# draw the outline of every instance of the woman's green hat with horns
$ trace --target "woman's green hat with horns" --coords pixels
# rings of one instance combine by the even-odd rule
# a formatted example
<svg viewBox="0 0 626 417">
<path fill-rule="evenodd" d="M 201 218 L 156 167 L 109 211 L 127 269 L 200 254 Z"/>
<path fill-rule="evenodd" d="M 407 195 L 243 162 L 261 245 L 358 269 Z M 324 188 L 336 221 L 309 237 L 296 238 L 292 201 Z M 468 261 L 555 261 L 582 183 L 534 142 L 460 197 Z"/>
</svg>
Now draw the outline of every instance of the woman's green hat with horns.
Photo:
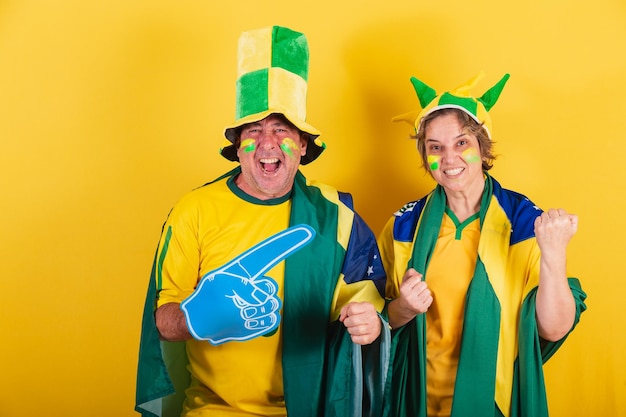
<svg viewBox="0 0 626 417">
<path fill-rule="evenodd" d="M 470 91 L 485 75 L 482 70 L 480 73 L 468 81 L 452 90 L 438 95 L 435 90 L 416 78 L 412 76 L 411 81 L 419 100 L 422 109 L 410 112 L 394 117 L 392 121 L 404 121 L 414 126 L 416 133 L 420 130 L 422 122 L 425 116 L 437 110 L 447 108 L 456 108 L 463 111 L 479 123 L 483 124 L 486 131 L 490 138 L 492 129 L 491 119 L 488 113 L 498 99 L 502 90 L 511 75 L 505 74 L 501 80 L 488 90 L 481 97 L 477 98 L 470 95 Z"/>
</svg>

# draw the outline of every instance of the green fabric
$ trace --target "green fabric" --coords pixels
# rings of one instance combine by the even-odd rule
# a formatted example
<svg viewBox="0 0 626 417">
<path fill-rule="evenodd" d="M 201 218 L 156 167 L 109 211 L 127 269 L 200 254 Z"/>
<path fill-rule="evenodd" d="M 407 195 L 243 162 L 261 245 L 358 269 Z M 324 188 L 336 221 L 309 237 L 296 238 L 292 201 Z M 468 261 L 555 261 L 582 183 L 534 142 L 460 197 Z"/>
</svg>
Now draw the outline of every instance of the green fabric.
<svg viewBox="0 0 626 417">
<path fill-rule="evenodd" d="M 172 233 L 171 225 L 167 231 L 166 236 L 164 242 L 163 249 L 156 265 L 157 270 L 156 277 L 156 288 L 162 288 L 162 271 L 164 259 L 171 239 Z"/>
<path fill-rule="evenodd" d="M 324 197 L 318 188 L 306 186 L 306 178 L 298 171 L 292 196 L 292 212 L 290 225 L 308 224 L 317 231 L 316 237 L 307 250 L 295 253 L 285 260 L 285 285 L 283 329 L 283 376 L 286 406 L 289 417 L 310 416 L 343 417 L 369 415 L 373 417 L 379 417 L 382 411 L 384 392 L 389 375 L 389 351 L 390 335 L 386 321 L 382 318 L 383 336 L 373 344 L 363 348 L 354 344 L 342 323 L 336 321 L 329 326 L 332 299 L 345 256 L 345 250 L 337 243 L 338 207 Z M 302 279 L 302 271 L 308 271 L 307 279 Z M 328 338 L 320 337 L 327 334 Z"/>
<path fill-rule="evenodd" d="M 425 108 L 431 101 L 437 97 L 437 93 L 434 89 L 415 77 L 411 77 L 410 80 L 413 86 L 419 100 L 421 108 Z"/>
<path fill-rule="evenodd" d="M 510 74 L 505 74 L 495 85 L 488 90 L 479 98 L 477 100 L 483 103 L 486 111 L 491 111 L 490 110 L 497 101 L 506 83 L 510 77 Z"/>
<path fill-rule="evenodd" d="M 188 363 L 185 346 L 185 342 L 165 342 L 160 340 L 154 317 L 154 312 L 156 308 L 157 257 L 155 255 L 142 317 L 142 326 L 136 386 L 136 395 L 135 410 L 145 417 L 174 416 L 179 416 L 185 396 L 184 390 L 190 385 L 190 376 L 186 367 Z"/>
<path fill-rule="evenodd" d="M 479 256 L 471 284 L 468 289 L 458 370 L 451 413 L 452 417 L 469 417 L 502 416 L 495 403 L 495 384 L 497 349 L 499 337 L 499 321 L 492 319 L 500 316 L 500 304 L 490 283 L 483 263 Z M 535 315 L 535 289 L 526 298 L 522 307 L 519 329 L 519 355 L 514 366 L 513 394 L 510 417 L 547 417 L 547 402 L 541 365 L 561 346 L 566 337 L 557 342 L 549 342 L 539 339 Z M 386 415 L 397 417 L 427 417 L 426 390 L 426 333 L 425 314 L 420 314 L 403 327 L 392 332 L 393 372 L 391 408 Z M 437 186 L 423 210 L 413 249 L 413 256 L 408 265 L 419 271 L 427 271 L 430 256 L 436 244 L 447 199 L 442 187 Z M 577 305 L 576 324 L 585 308 L 585 295 L 576 279 L 568 278 Z M 480 222 L 482 227 L 493 190 L 492 178 L 487 175 L 480 211 Z"/>
<path fill-rule="evenodd" d="M 425 315 L 421 314 L 402 327 L 393 331 L 394 338 L 392 342 L 393 360 L 393 368 L 391 416 L 403 416 L 426 417 L 426 354 L 425 343 L 420 343 L 426 340 L 426 330 Z M 421 221 L 413 248 L 420 248 L 419 252 L 414 250 L 412 257 L 407 265 L 419 271 L 426 271 L 429 261 L 429 256 L 433 252 L 441 225 L 442 217 L 446 204 L 445 194 L 438 186 L 433 192 L 433 196 L 425 207 L 421 217 Z"/>
<path fill-rule="evenodd" d="M 268 69 L 265 68 L 242 75 L 236 82 L 236 95 L 238 98 L 236 106 L 236 118 L 239 119 L 249 115 L 259 113 L 267 110 L 269 105 L 268 88 Z"/>
<path fill-rule="evenodd" d="M 439 106 L 453 105 L 461 107 L 465 109 L 476 117 L 477 117 L 477 103 L 474 98 L 460 97 L 451 94 L 446 92 L 441 95 L 438 102 Z"/>
<path fill-rule="evenodd" d="M 337 242 L 338 207 L 324 198 L 319 189 L 307 186 L 304 176 L 298 171 L 293 189 L 290 225 L 307 224 L 316 229 L 316 237 L 306 248 L 291 255 L 285 262 L 285 268 L 283 330 L 283 376 L 286 406 L 290 417 L 321 415 L 322 408 L 321 404 L 326 346 L 326 335 L 334 290 L 342 267 L 345 251 Z M 302 272 L 307 271 L 305 280 Z"/>
<path fill-rule="evenodd" d="M 548 411 L 545 382 L 540 367 L 536 364 L 542 364 L 549 360 L 565 341 L 567 336 L 556 342 L 547 342 L 538 336 L 535 310 L 536 288 L 526 298 L 522 306 L 520 321 L 521 321 L 519 336 L 519 355 L 514 367 L 514 381 L 512 393 L 512 417 L 534 416 L 547 417 Z M 581 315 L 586 309 L 585 301 L 586 296 L 577 278 L 568 278 L 568 282 L 576 303 L 576 312 L 575 321 L 572 329 L 578 324 Z"/>
<path fill-rule="evenodd" d="M 268 110 L 270 89 L 269 82 L 269 68 L 281 68 L 300 77 L 306 82 L 308 78 L 309 55 L 308 44 L 303 34 L 285 27 L 273 26 L 270 45 L 255 45 L 268 50 L 271 59 L 269 63 L 270 67 L 263 68 L 243 74 L 239 77 L 236 83 L 236 95 L 238 99 L 236 105 L 236 119 L 242 118 Z"/>
<path fill-rule="evenodd" d="M 500 323 L 499 318 L 501 313 L 499 302 L 487 275 L 482 259 L 478 256 L 473 277 L 467 293 L 461 346 L 451 416 L 484 417 L 495 410 L 495 382 L 497 355 Z M 491 177 L 487 176 L 479 210 L 480 224 L 482 228 L 493 191 Z M 440 187 L 440 195 L 445 200 L 444 190 Z"/>
<path fill-rule="evenodd" d="M 361 347 L 354 344 L 344 326 L 337 321 L 329 326 L 330 308 L 337 278 L 340 274 L 345 252 L 337 240 L 338 206 L 324 198 L 319 189 L 307 186 L 305 177 L 298 171 L 293 191 L 290 225 L 307 223 L 316 229 L 316 238 L 305 248 L 286 259 L 283 314 L 283 380 L 288 413 L 290 417 L 350 417 L 362 416 L 377 417 L 381 415 L 385 390 L 390 388 L 389 346 L 390 336 L 387 324 L 383 317 L 383 337 L 361 351 Z M 186 355 L 183 343 L 160 342 L 154 318 L 156 303 L 156 278 L 157 262 L 156 255 L 144 308 L 140 347 L 135 410 L 146 417 L 179 416 L 184 398 L 184 389 L 189 386 L 189 375 L 186 369 Z M 214 181 L 236 175 L 241 171 L 238 167 Z M 362 359 L 365 365 L 353 366 L 353 362 L 361 365 Z M 365 414 L 361 411 L 365 403 Z"/>
<path fill-rule="evenodd" d="M 355 405 L 352 415 L 363 417 L 382 417 L 389 406 L 389 397 L 391 388 L 392 374 L 393 369 L 391 365 L 391 331 L 388 321 L 386 306 L 379 316 L 382 324 L 381 334 L 377 340 L 369 345 L 363 346 L 355 345 L 350 341 L 354 348 L 362 350 L 362 360 L 358 361 L 353 357 L 353 387 L 350 393 L 357 394 L 362 390 L 361 403 L 356 403 L 356 399 L 352 401 Z M 359 365 L 362 364 L 362 384 L 359 385 L 358 375 Z"/>
<path fill-rule="evenodd" d="M 325 390 L 324 417 L 382 417 L 387 396 L 391 387 L 390 347 L 391 335 L 386 318 L 381 316 L 382 327 L 381 335 L 374 343 L 365 346 L 355 345 L 345 327 L 337 320 L 330 325 L 326 383 Z"/>
<path fill-rule="evenodd" d="M 478 259 L 474 275 L 468 290 L 464 319 L 463 332 L 451 416 L 482 417 L 492 414 L 495 408 L 495 381 L 500 321 L 500 305 L 487 276 L 483 263 Z"/>
<path fill-rule="evenodd" d="M 272 42 L 271 67 L 280 67 L 301 77 L 306 81 L 308 80 L 309 52 L 306 38 L 300 33 L 285 27 L 274 26 L 272 32 Z"/>
</svg>

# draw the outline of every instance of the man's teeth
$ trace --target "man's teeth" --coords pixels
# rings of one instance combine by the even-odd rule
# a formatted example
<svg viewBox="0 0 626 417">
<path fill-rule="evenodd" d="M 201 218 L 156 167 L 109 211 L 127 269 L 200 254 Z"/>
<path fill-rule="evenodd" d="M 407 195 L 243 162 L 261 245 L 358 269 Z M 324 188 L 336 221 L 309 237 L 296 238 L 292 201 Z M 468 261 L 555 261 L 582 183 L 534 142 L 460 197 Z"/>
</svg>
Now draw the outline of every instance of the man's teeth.
<svg viewBox="0 0 626 417">
<path fill-rule="evenodd" d="M 444 171 L 446 175 L 456 175 L 460 173 L 463 169 L 462 167 L 458 168 L 457 168 Z"/>
<path fill-rule="evenodd" d="M 265 172 L 268 173 L 272 173 L 276 172 L 279 168 L 281 163 L 279 158 L 263 158 L 259 160 L 261 169 Z"/>
</svg>

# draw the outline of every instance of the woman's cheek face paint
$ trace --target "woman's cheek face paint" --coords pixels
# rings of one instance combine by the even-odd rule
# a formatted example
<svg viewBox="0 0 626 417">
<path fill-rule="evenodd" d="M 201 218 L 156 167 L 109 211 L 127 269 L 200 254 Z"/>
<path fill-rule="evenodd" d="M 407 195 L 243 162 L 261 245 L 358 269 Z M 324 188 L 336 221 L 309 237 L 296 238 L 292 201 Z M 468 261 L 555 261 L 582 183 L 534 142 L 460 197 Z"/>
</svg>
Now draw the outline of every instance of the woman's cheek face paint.
<svg viewBox="0 0 626 417">
<path fill-rule="evenodd" d="M 289 157 L 294 158 L 295 156 L 294 152 L 298 152 L 299 148 L 293 139 L 289 138 L 284 138 L 280 146 L 283 152 L 289 156 Z"/>
<path fill-rule="evenodd" d="M 481 157 L 480 156 L 476 148 L 469 148 L 464 151 L 463 150 L 462 156 L 465 161 L 470 164 L 478 163 L 482 163 Z"/>
<path fill-rule="evenodd" d="M 242 140 L 240 147 L 245 153 L 253 152 L 256 148 L 256 143 L 255 139 L 249 138 Z"/>
<path fill-rule="evenodd" d="M 428 155 L 427 158 L 428 165 L 431 171 L 434 171 L 439 169 L 440 165 L 440 161 L 441 157 L 437 155 Z"/>
</svg>

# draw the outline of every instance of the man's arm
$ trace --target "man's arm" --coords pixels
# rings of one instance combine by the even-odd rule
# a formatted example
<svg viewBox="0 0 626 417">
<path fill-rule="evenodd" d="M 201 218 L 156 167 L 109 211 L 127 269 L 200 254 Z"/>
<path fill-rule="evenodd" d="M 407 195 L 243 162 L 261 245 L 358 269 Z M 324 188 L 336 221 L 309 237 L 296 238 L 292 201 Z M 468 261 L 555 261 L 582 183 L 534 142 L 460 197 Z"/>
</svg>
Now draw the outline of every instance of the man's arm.
<svg viewBox="0 0 626 417">
<path fill-rule="evenodd" d="M 157 308 L 155 315 L 156 325 L 162 340 L 173 342 L 182 341 L 193 339 L 187 327 L 186 320 L 183 312 L 180 308 L 180 303 L 168 303 Z"/>
</svg>

